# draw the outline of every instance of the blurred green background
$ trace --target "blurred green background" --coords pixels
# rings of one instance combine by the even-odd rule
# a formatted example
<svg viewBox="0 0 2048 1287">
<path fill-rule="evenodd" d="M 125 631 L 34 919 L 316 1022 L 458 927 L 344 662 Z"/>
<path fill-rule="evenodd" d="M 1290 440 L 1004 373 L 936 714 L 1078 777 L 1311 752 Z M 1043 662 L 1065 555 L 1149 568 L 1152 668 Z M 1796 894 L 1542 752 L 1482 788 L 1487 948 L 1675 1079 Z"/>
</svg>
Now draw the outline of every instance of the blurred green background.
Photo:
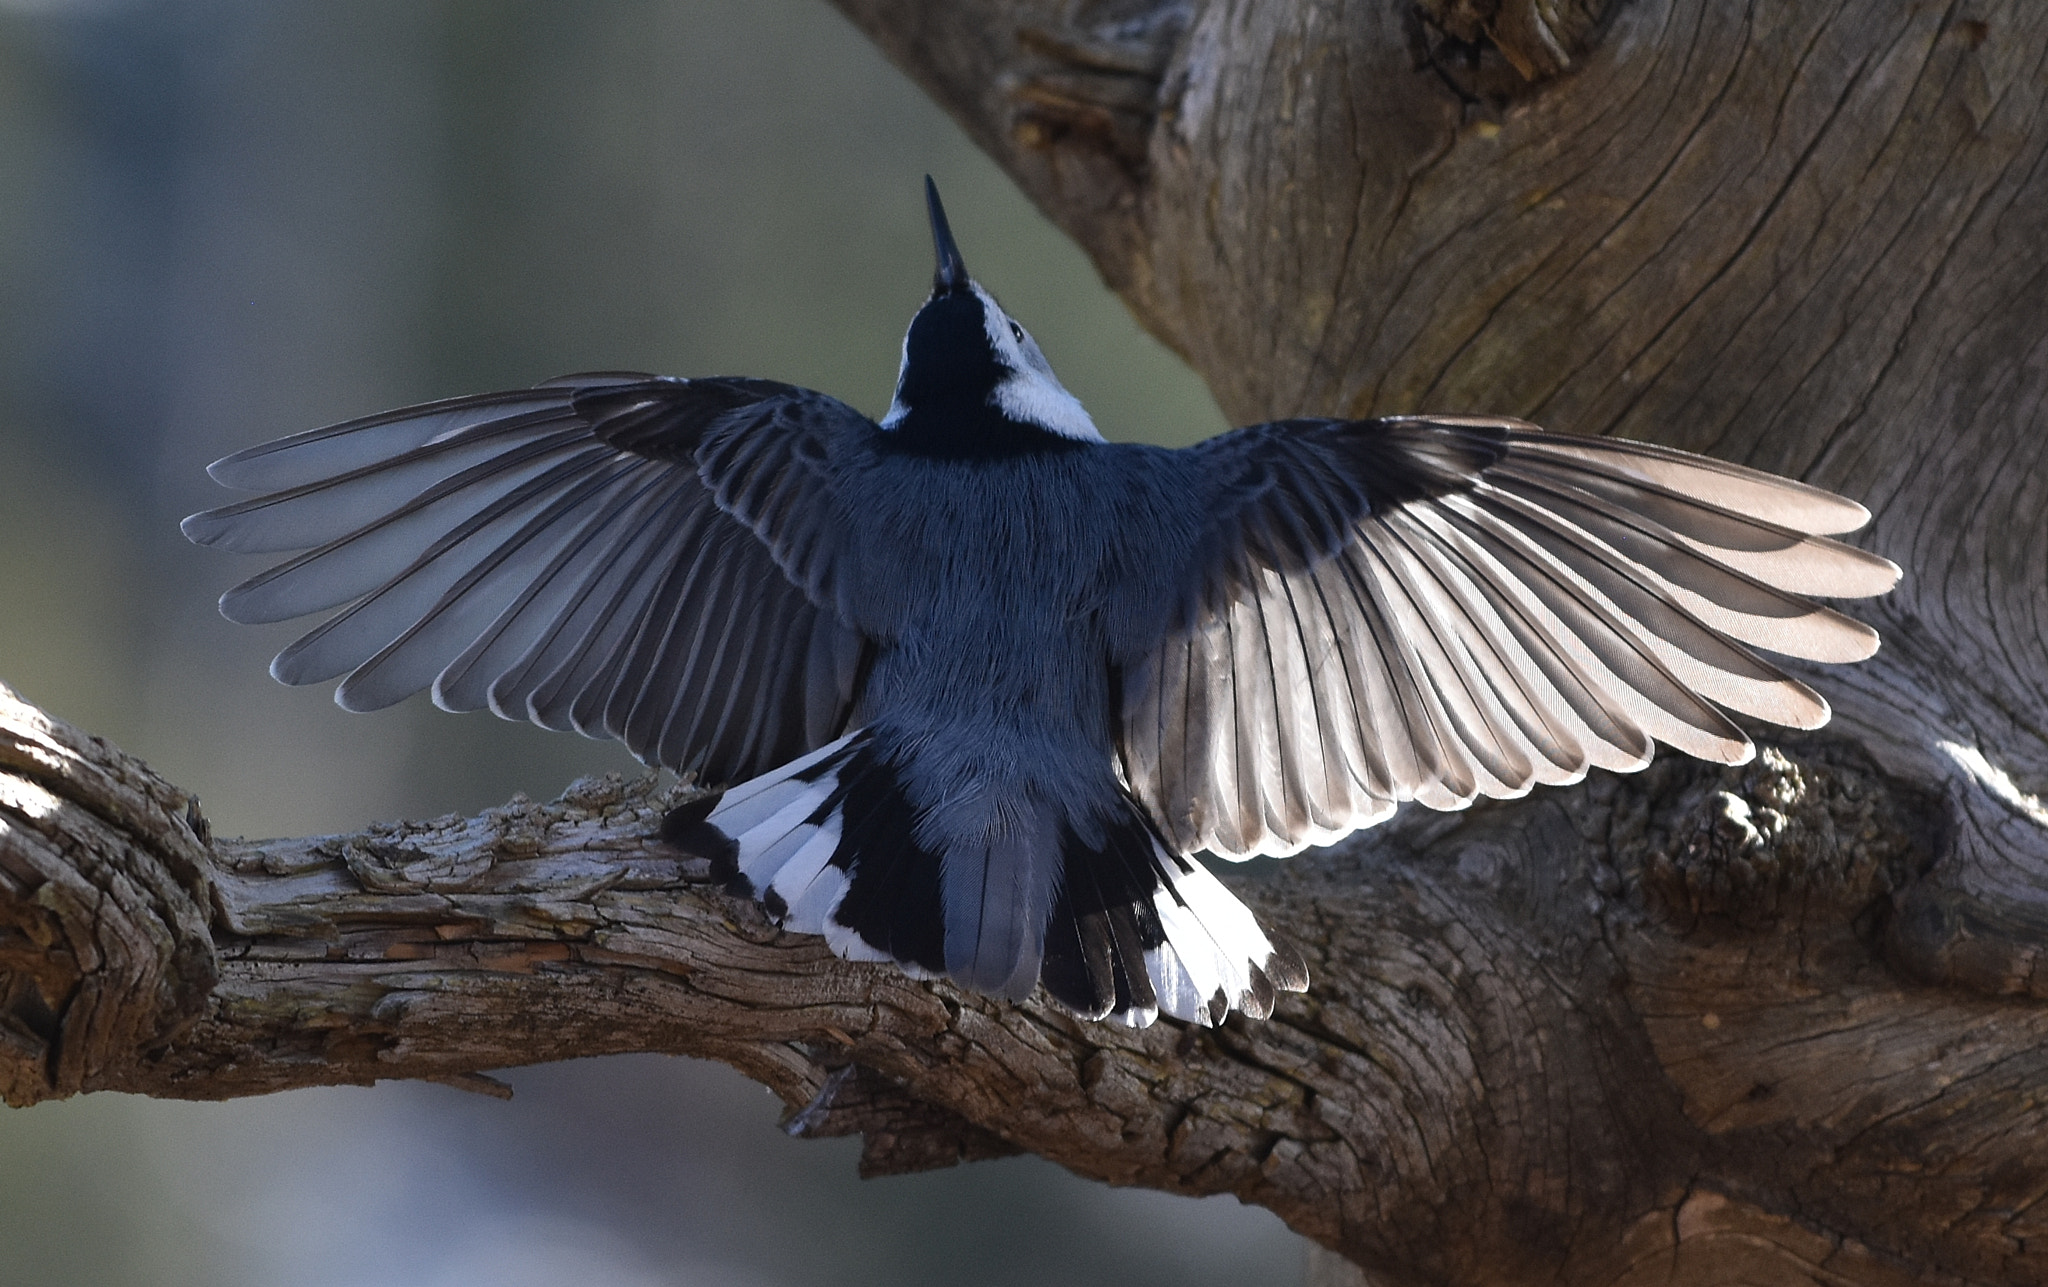
<svg viewBox="0 0 2048 1287">
<path fill-rule="evenodd" d="M 346 716 L 323 689 L 286 690 L 266 678 L 266 659 L 295 632 L 229 627 L 211 602 L 253 566 L 186 545 L 176 519 L 222 500 L 201 472 L 206 461 L 258 440 L 390 406 L 596 368 L 763 375 L 813 385 L 876 414 L 887 404 L 903 328 L 930 281 L 919 175 L 938 177 L 971 267 L 1027 324 L 1109 436 L 1175 443 L 1224 427 L 1201 383 L 1137 327 L 1085 261 L 938 112 L 820 0 L 288 3 L 271 0 L 0 0 L 0 677 L 46 709 L 121 744 L 200 796 L 223 834 L 298 834 L 481 807 L 632 762 L 616 747 L 413 702 L 374 716 Z M 649 1055 L 512 1071 L 509 1105 L 423 1084 L 309 1091 L 213 1106 L 102 1095 L 0 1114 L 0 1284 L 227 1287 L 582 1284 L 1289 1284 L 1301 1280 L 1302 1244 L 1262 1210 L 1095 1186 L 1031 1158 L 862 1184 L 853 1141 L 789 1141 L 766 1092 L 721 1068 Z"/>
</svg>

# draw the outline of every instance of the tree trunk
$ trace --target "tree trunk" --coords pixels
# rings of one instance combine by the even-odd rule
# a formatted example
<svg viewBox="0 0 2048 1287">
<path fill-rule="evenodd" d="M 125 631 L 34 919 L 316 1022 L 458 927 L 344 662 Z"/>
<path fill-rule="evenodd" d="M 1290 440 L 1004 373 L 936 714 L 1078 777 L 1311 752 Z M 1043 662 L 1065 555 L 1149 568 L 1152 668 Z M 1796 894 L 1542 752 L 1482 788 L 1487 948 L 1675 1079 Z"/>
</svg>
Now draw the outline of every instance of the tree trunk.
<svg viewBox="0 0 2048 1287">
<path fill-rule="evenodd" d="M 1393 823 L 1238 889 L 1307 955 L 1315 987 L 1263 1022 L 1129 1032 L 840 961 L 704 885 L 700 866 L 646 838 L 664 798 L 651 783 L 583 782 L 558 802 L 307 841 L 211 842 L 194 803 L 132 760 L 9 699 L 0 708 L 0 1091 L 11 1104 L 102 1088 L 209 1099 L 308 1084 L 424 1076 L 494 1092 L 487 1069 L 607 1051 L 656 1049 L 724 1059 L 778 1091 L 799 1134 L 863 1133 L 873 1173 L 1029 1149 L 1103 1180 L 1258 1201 L 1380 1283 L 2036 1283 L 2048 1281 L 2048 959 L 2048 695 L 2044 434 L 2048 432 L 2048 10 L 2020 3 L 1720 5 L 1701 0 L 836 0 L 1080 242 L 1142 320 L 1202 372 L 1233 419 L 1427 410 L 1515 414 L 1564 430 L 1647 438 L 1805 478 L 1872 506 L 1866 544 L 1907 568 L 1902 588 L 1867 613 L 1886 637 L 1875 661 L 1814 677 L 1839 710 L 1826 735 L 1784 738 L 1739 770 L 1662 757 L 1647 771 L 1445 816 L 1407 808 Z"/>
</svg>

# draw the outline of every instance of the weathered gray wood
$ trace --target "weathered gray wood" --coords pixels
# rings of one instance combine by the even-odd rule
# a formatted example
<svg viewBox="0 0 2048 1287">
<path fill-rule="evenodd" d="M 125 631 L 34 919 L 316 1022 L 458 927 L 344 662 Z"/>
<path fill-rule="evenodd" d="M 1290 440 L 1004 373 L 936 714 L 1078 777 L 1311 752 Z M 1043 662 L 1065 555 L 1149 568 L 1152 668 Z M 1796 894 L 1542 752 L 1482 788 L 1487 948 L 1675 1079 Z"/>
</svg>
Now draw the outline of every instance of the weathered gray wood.
<svg viewBox="0 0 2048 1287">
<path fill-rule="evenodd" d="M 1905 585 L 1874 613 L 1887 644 L 1874 663 L 1818 677 L 1843 714 L 1826 738 L 1789 740 L 1741 770 L 1677 762 L 1449 817 L 1417 812 L 1242 892 L 1305 951 L 1316 983 L 1267 1022 L 1132 1033 L 839 961 L 704 885 L 701 865 L 646 839 L 662 801 L 650 783 L 585 782 L 557 802 L 311 840 L 212 843 L 188 798 L 112 748 L 0 699 L 0 1091 L 11 1104 L 102 1088 L 201 1098 L 384 1077 L 427 1077 L 495 1094 L 489 1069 L 609 1050 L 662 1050 L 723 1059 L 776 1089 L 800 1134 L 863 1132 L 874 1173 L 1027 1149 L 1104 1180 L 1259 1201 L 1381 1283 L 2038 1283 L 2046 1280 L 2048 992 L 2048 644 L 2048 479 L 2048 11 L 2019 3 L 1766 5 L 1665 0 L 836 0 L 1075 236 L 1144 322 L 1192 362 L 1239 421 L 1295 412 L 1484 411 L 1657 440 L 1803 476 L 1872 504 L 1867 544 L 1906 565 Z"/>
<path fill-rule="evenodd" d="M 1663 1282 L 1738 1281 L 1886 1282 L 2038 1280 L 2039 1086 L 2048 1083 L 2048 1012 L 1903 982 L 1879 958 L 1887 902 L 1930 853 L 1926 800 L 1849 748 L 1817 741 L 1731 771 L 1670 759 L 1645 772 L 1460 815 L 1409 814 L 1364 844 L 1293 862 L 1282 878 L 1241 887 L 1256 911 L 1302 946 L 1317 982 L 1267 1022 L 1137 1031 L 1077 1022 L 1039 1003 L 1010 1007 L 830 956 L 817 939 L 779 934 L 747 903 L 706 887 L 702 863 L 647 838 L 667 799 L 648 781 L 588 780 L 557 801 L 312 840 L 209 842 L 190 800 L 114 749 L 67 729 L 6 694 L 0 712 L 8 753 L 0 780 L 1 1083 L 11 1104 L 99 1088 L 203 1099 L 395 1077 L 430 1078 L 492 1093 L 488 1069 L 596 1053 L 654 1049 L 725 1060 L 778 1091 L 799 1134 L 867 1133 L 867 1171 L 915 1169 L 1025 1148 L 1109 1182 L 1241 1196 L 1386 1276 L 1385 1281 Z M 112 996 L 165 999 L 105 1014 Z"/>
</svg>

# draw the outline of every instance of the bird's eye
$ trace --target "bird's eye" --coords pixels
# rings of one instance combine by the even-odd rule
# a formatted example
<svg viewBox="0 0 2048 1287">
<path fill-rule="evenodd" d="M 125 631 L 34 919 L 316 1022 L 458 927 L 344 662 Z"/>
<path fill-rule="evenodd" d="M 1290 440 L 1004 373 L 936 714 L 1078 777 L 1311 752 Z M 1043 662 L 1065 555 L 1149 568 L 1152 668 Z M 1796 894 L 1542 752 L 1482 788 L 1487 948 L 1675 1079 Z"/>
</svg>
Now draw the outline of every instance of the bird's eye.
<svg viewBox="0 0 2048 1287">
<path fill-rule="evenodd" d="M 1021 326 L 1013 320 L 1010 323 L 1010 330 L 1015 340 L 1021 345 L 1025 339 L 1025 334 Z"/>
</svg>

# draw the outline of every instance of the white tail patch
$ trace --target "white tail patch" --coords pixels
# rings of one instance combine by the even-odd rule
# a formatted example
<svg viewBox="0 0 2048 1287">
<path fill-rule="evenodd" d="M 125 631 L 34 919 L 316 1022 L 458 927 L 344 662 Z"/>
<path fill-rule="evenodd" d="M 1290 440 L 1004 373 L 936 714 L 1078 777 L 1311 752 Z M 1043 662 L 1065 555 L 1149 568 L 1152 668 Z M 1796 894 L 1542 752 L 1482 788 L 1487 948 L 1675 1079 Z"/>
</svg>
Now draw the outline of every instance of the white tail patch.
<svg viewBox="0 0 2048 1287">
<path fill-rule="evenodd" d="M 827 917 L 845 891 L 847 874 L 829 864 L 839 845 L 842 821 L 837 809 L 824 809 L 838 786 L 838 771 L 853 752 L 857 731 L 758 777 L 730 788 L 704 820 L 731 838 L 736 847 L 737 872 L 785 929 L 823 935 Z"/>
<path fill-rule="evenodd" d="M 1160 1012 L 1187 1021 L 1215 1027 L 1233 1007 L 1261 1019 L 1270 1013 L 1273 990 L 1301 991 L 1306 989 L 1306 972 L 1292 953 L 1278 951 L 1250 911 L 1196 859 L 1176 857 L 1161 849 L 1161 866 L 1168 878 L 1153 898 L 1167 942 L 1145 953 L 1144 965 L 1151 977 Z M 1140 1022 L 1118 1015 L 1128 1026 L 1145 1026 L 1149 1017 Z"/>
<path fill-rule="evenodd" d="M 881 962 L 893 959 L 832 918 L 849 887 L 849 873 L 831 861 L 840 849 L 843 821 L 840 805 L 826 806 L 840 787 L 840 774 L 867 740 L 865 730 L 856 730 L 825 746 L 729 789 L 704 820 L 734 841 L 738 871 L 778 925 L 793 932 L 823 935 L 834 954 L 849 960 Z M 915 976 L 927 973 L 901 962 Z"/>
</svg>

